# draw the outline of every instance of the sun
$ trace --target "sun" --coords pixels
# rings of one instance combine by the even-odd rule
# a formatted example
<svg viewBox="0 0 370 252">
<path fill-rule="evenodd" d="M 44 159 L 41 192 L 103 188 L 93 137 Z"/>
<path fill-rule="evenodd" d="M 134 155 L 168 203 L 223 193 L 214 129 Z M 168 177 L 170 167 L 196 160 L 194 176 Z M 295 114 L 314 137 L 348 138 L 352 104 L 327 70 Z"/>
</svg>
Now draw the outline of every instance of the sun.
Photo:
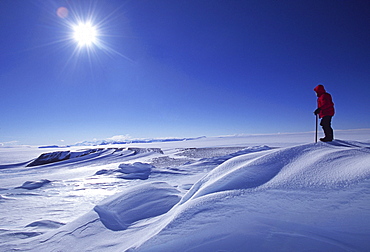
<svg viewBox="0 0 370 252">
<path fill-rule="evenodd" d="M 62 28 L 60 31 L 61 38 L 49 44 L 60 44 L 62 48 L 70 48 L 71 54 L 66 63 L 88 59 L 91 65 L 96 61 L 101 59 L 104 54 L 110 57 L 114 57 L 119 56 L 129 61 L 133 61 L 113 47 L 111 43 L 115 41 L 123 39 L 122 32 L 112 28 L 116 27 L 116 19 L 121 20 L 121 15 L 119 11 L 124 5 L 119 6 L 112 9 L 108 8 L 106 9 L 99 5 L 102 3 L 98 1 L 87 0 L 85 1 L 67 1 L 68 5 L 57 8 L 55 16 Z M 121 23 L 125 26 L 125 21 Z"/>
<path fill-rule="evenodd" d="M 71 28 L 73 28 L 73 37 L 80 47 L 88 46 L 89 47 L 97 43 L 97 36 L 98 38 L 97 28 L 89 22 L 83 23 L 81 22 Z"/>
</svg>

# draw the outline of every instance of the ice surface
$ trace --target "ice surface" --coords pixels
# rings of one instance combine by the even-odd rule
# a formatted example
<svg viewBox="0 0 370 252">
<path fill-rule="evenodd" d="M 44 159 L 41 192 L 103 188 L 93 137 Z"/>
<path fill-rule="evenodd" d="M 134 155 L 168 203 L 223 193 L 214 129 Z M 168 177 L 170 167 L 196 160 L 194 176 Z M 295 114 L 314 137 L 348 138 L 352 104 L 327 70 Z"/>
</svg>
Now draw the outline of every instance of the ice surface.
<svg viewBox="0 0 370 252">
<path fill-rule="evenodd" d="M 1 210 L 0 251 L 7 251 L 75 251 L 303 251 L 367 251 L 370 246 L 369 236 L 370 232 L 370 151 L 369 137 L 365 134 L 362 141 L 337 140 L 330 143 L 298 143 L 300 138 L 295 138 L 280 144 L 273 138 L 270 143 L 264 138 L 259 140 L 253 137 L 253 144 L 265 141 L 260 145 L 249 145 L 244 135 L 210 139 L 204 138 L 193 141 L 155 143 L 106 148 L 97 156 L 91 157 L 86 156 L 54 163 L 44 166 L 28 167 L 24 165 L 8 166 L 0 170 L 0 202 L 6 211 Z M 54 182 L 31 191 L 11 186 L 26 181 L 36 182 L 46 179 Z M 151 172 L 146 180 L 137 179 L 131 180 L 117 178 L 117 172 L 103 172 L 120 170 L 133 174 Z M 67 217 L 72 207 L 76 213 Z M 150 148 L 160 148 L 162 151 L 154 151 Z M 49 204 L 45 203 L 50 199 L 55 199 Z M 128 148 L 141 148 L 136 151 Z"/>
</svg>

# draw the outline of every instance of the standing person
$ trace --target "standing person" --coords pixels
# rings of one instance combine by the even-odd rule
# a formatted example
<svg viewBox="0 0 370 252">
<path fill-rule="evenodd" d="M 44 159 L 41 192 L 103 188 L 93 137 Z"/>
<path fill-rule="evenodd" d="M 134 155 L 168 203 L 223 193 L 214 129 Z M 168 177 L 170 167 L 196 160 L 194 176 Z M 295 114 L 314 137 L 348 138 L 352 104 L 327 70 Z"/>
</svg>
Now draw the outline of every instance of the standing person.
<svg viewBox="0 0 370 252">
<path fill-rule="evenodd" d="M 319 115 L 321 119 L 320 125 L 322 126 L 325 136 L 324 138 L 320 138 L 320 140 L 324 142 L 328 142 L 333 140 L 333 130 L 331 126 L 331 121 L 334 114 L 335 113 L 334 106 L 331 95 L 327 93 L 323 85 L 319 85 L 314 88 L 314 90 L 318 98 L 317 101 L 318 105 L 316 110 L 314 112 L 315 115 Z"/>
</svg>

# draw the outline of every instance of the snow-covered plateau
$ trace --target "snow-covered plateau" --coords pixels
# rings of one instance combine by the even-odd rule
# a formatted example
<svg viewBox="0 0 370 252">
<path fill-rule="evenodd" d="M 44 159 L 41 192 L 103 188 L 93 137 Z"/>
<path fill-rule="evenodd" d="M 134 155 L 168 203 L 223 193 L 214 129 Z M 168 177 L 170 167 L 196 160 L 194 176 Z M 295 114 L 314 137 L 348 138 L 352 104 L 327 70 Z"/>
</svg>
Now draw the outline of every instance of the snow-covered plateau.
<svg viewBox="0 0 370 252">
<path fill-rule="evenodd" d="M 42 148 L 30 146 L 0 147 L 0 251 L 151 251 L 332 251 L 370 251 L 370 129 L 358 130 L 336 131 L 336 140 L 328 143 L 313 143 L 313 133 L 257 135 L 247 135 L 185 139 L 181 141 L 149 141 L 93 146 L 81 146 Z"/>
</svg>

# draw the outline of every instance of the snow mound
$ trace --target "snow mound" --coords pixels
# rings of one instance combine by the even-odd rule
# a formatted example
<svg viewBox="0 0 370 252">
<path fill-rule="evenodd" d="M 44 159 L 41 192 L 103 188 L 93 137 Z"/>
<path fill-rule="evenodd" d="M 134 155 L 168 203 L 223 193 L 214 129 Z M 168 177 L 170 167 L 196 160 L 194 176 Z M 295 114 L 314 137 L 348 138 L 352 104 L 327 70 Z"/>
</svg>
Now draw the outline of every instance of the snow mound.
<svg viewBox="0 0 370 252">
<path fill-rule="evenodd" d="M 24 189 L 31 190 L 36 189 L 42 187 L 47 184 L 51 183 L 52 182 L 46 179 L 43 179 L 39 181 L 27 181 L 21 186 L 16 188 L 20 189 Z"/>
<path fill-rule="evenodd" d="M 242 189 L 273 188 L 308 188 L 344 186 L 370 177 L 369 160 L 370 149 L 361 147 L 349 148 L 342 148 L 343 144 L 338 146 L 338 141 L 331 144 L 322 143 L 302 145 L 283 149 L 271 152 L 259 157 L 255 158 L 249 155 L 243 155 L 227 161 L 216 168 L 195 184 L 188 194 L 183 198 L 182 203 L 191 198 L 196 198 L 208 194 L 222 191 Z"/>
<path fill-rule="evenodd" d="M 163 154 L 163 150 L 162 152 L 161 148 L 138 148 L 130 147 L 126 149 L 129 149 L 127 150 L 133 151 L 136 153 L 134 154 L 139 154 L 153 152 Z"/>
<path fill-rule="evenodd" d="M 98 214 L 102 223 L 109 229 L 114 231 L 123 230 L 130 226 L 133 223 L 139 220 L 157 216 L 165 213 L 173 207 L 180 200 L 179 191 L 166 183 L 162 182 L 153 182 L 155 183 L 141 185 L 128 189 L 105 200 L 93 208 Z"/>
<path fill-rule="evenodd" d="M 126 175 L 122 175 L 118 177 L 120 178 L 129 179 L 141 179 L 143 180 L 148 179 L 152 169 L 154 168 L 154 166 L 149 164 L 138 162 L 136 162 L 132 164 L 120 164 L 119 166 L 120 170 L 118 171 Z"/>
<path fill-rule="evenodd" d="M 52 229 L 58 228 L 66 224 L 63 223 L 50 220 L 42 220 L 40 221 L 36 221 L 29 224 L 25 227 L 40 227 Z"/>
<path fill-rule="evenodd" d="M 118 173 L 117 177 L 119 178 L 126 179 L 139 179 L 144 180 L 148 179 L 151 173 L 153 168 L 155 168 L 154 166 L 146 163 L 138 162 L 136 162 L 132 164 L 124 164 L 124 163 L 119 165 L 119 169 L 103 169 L 96 172 L 95 175 L 109 175 Z"/>
<path fill-rule="evenodd" d="M 15 200 L 17 199 L 13 198 L 3 195 L 0 194 L 0 200 Z"/>
</svg>

